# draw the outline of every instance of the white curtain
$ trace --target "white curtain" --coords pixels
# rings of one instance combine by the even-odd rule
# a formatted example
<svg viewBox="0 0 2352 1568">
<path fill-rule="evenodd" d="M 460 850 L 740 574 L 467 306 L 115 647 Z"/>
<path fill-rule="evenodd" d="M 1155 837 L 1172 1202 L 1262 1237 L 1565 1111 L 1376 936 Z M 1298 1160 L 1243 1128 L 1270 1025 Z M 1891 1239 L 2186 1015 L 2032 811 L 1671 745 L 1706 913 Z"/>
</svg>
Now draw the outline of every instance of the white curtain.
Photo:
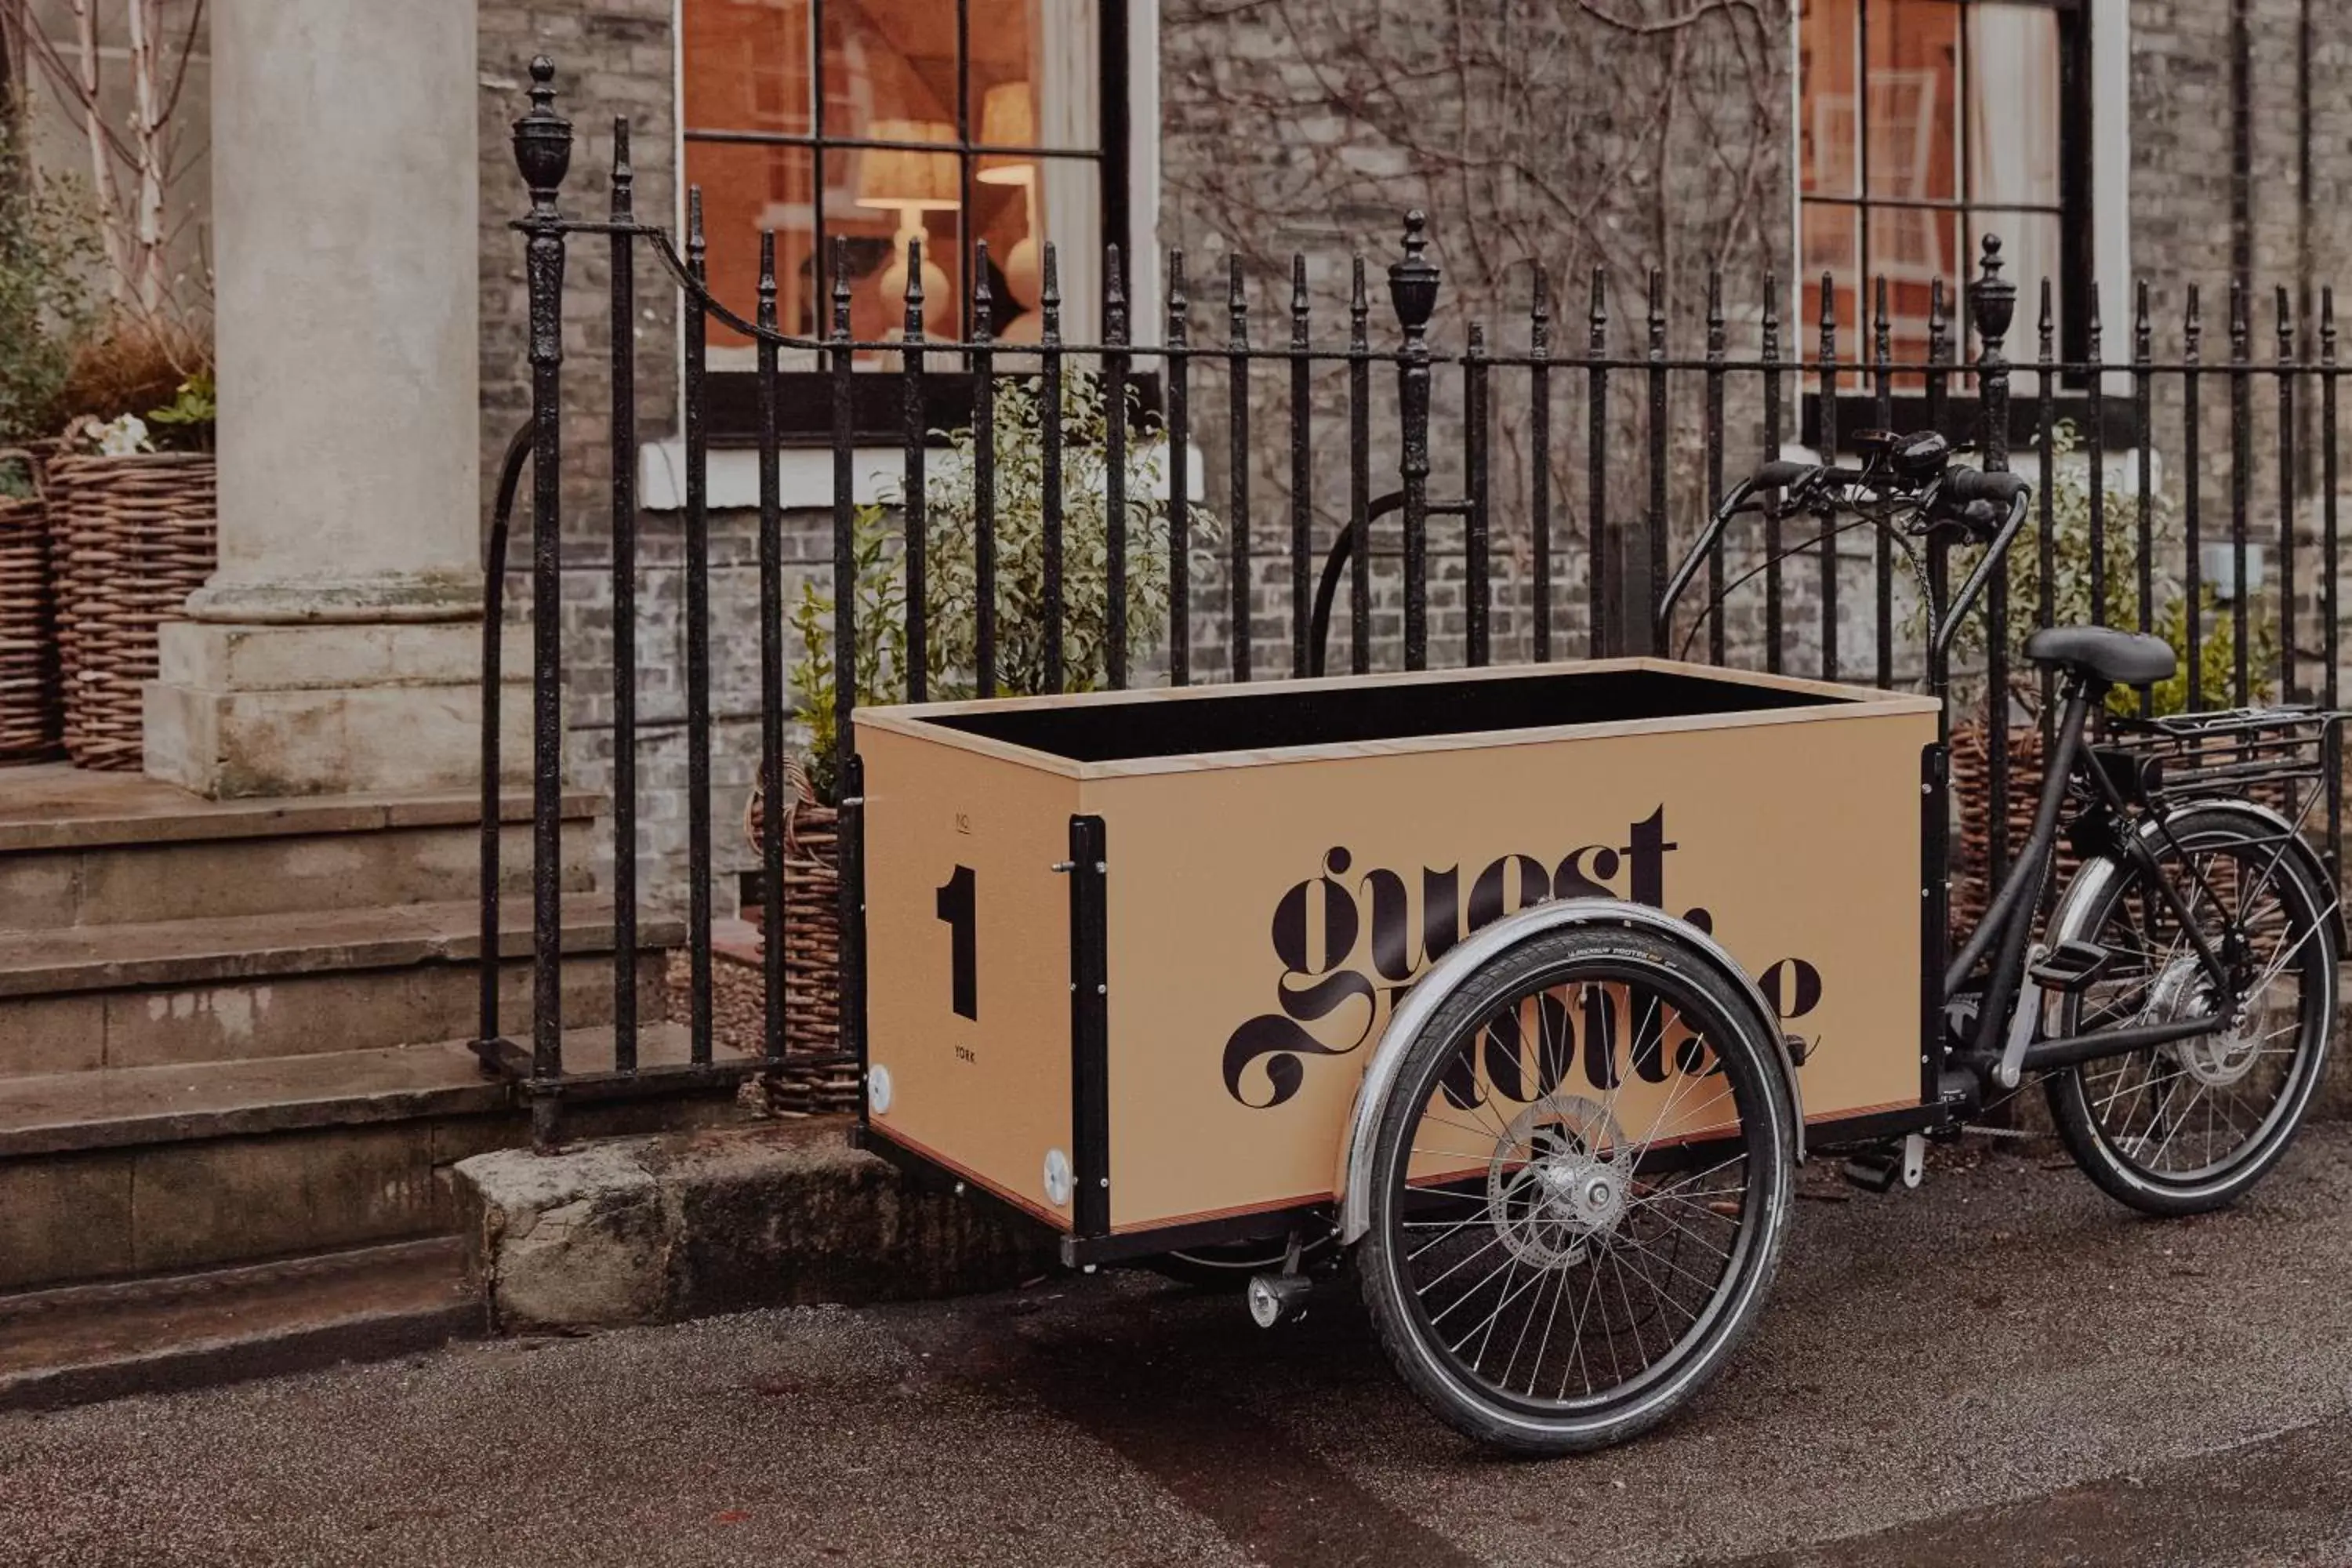
<svg viewBox="0 0 2352 1568">
<path fill-rule="evenodd" d="M 1094 148 L 1099 136 L 1097 0 L 1036 0 L 1032 58 L 1036 66 L 1039 144 L 1048 148 Z M 1055 245 L 1061 296 L 1063 336 L 1070 341 L 1093 342 L 1099 338 L 1102 247 L 1099 166 L 1089 159 L 1045 158 L 1038 173 L 1040 217 L 1045 237 Z"/>
<path fill-rule="evenodd" d="M 2060 106 L 2056 13 L 2039 6 L 1983 3 L 1968 7 L 1969 65 L 1974 79 L 1963 88 L 1973 99 L 1968 147 L 1971 202 L 1980 208 L 2017 205 L 2056 206 L 2060 197 Z M 2031 353 L 2042 279 L 2056 282 L 2060 275 L 2060 220 L 2046 215 L 1991 211 L 1978 218 L 1981 229 L 2000 236 L 2005 276 L 2020 289 L 2020 304 L 2011 353 Z M 1979 255 L 1976 237 L 1971 235 L 1961 281 L 1974 275 Z"/>
</svg>

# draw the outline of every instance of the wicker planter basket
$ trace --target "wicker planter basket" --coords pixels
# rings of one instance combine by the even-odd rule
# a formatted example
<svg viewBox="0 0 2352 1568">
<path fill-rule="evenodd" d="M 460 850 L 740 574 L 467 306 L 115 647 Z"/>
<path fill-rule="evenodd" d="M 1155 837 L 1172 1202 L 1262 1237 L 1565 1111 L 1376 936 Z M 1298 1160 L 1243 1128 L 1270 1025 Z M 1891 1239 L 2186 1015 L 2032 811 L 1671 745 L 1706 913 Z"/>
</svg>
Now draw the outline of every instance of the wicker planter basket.
<svg viewBox="0 0 2352 1568">
<path fill-rule="evenodd" d="M 113 455 L 66 454 L 52 459 L 47 473 L 61 648 L 65 746 L 75 764 L 89 769 L 136 770 L 142 764 L 142 685 L 157 675 L 157 626 L 180 616 L 185 600 L 213 572 L 216 552 L 215 460 L 208 453 Z"/>
<path fill-rule="evenodd" d="M 855 1058 L 841 1046 L 839 878 L 836 859 L 837 812 L 816 800 L 805 773 L 796 760 L 786 764 L 790 798 L 782 814 L 783 863 L 782 935 L 787 993 L 785 1067 L 766 1081 L 770 1108 L 782 1114 L 807 1115 L 855 1110 L 860 1097 Z M 762 850 L 766 820 L 761 791 L 755 787 L 746 810 L 745 833 L 755 851 Z M 769 910 L 751 910 L 763 944 L 776 936 L 778 923 Z"/>
<path fill-rule="evenodd" d="M 0 463 L 19 462 L 31 473 L 36 493 L 31 500 L 0 499 L 0 765 L 51 761 L 61 752 L 62 709 L 47 510 L 40 495 L 41 466 L 32 452 L 0 450 Z"/>
<path fill-rule="evenodd" d="M 1966 939 L 1981 918 L 1993 889 L 1988 883 L 1991 784 L 1987 727 L 1979 721 L 1955 726 L 1952 733 L 1951 782 L 1958 824 L 1953 843 L 1950 928 L 1955 943 Z M 2042 739 L 2038 726 L 2011 727 L 2007 738 L 2008 780 L 2007 842 L 2012 858 L 2030 834 L 2042 781 Z M 2079 858 L 2061 836 L 2053 887 L 2062 890 L 2079 866 Z"/>
</svg>

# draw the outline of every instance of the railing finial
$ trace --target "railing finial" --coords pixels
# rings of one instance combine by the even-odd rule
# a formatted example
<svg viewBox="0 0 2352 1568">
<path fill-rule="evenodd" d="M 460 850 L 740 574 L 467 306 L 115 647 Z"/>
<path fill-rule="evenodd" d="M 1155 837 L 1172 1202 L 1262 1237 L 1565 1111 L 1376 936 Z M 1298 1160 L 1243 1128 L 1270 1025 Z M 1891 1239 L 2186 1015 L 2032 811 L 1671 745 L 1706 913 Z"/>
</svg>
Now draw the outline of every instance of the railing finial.
<svg viewBox="0 0 2352 1568">
<path fill-rule="evenodd" d="M 1433 313 L 1441 277 L 1439 268 L 1427 258 L 1426 214 L 1415 207 L 1405 214 L 1404 257 L 1388 268 L 1391 301 L 1400 324 L 1410 337 L 1417 337 L 1425 329 Z"/>
<path fill-rule="evenodd" d="M 1988 233 L 1982 237 L 1980 275 L 1969 284 L 1970 312 L 1979 335 L 1989 351 L 1998 352 L 2012 323 L 2017 292 L 2015 284 L 2002 277 L 2001 242 L 1998 235 Z"/>
<path fill-rule="evenodd" d="M 552 218 L 557 192 L 569 170 L 573 132 L 570 121 L 555 111 L 554 61 L 543 54 L 530 61 L 530 110 L 513 121 L 511 141 L 516 164 L 530 192 L 534 218 Z"/>
</svg>

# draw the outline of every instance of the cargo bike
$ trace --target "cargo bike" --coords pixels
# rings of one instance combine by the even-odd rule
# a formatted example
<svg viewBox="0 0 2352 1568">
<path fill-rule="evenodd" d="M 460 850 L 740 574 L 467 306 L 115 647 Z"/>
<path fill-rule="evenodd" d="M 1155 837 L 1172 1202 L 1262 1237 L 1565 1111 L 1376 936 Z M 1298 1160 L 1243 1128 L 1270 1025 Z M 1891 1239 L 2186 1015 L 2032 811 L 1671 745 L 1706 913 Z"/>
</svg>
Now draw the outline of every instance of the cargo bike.
<svg viewBox="0 0 2352 1568">
<path fill-rule="evenodd" d="M 2156 1215 L 2227 1205 L 2272 1167 L 2295 1133 L 2326 1064 L 2344 938 L 2334 878 L 2303 830 L 2335 760 L 2338 713 L 2284 707 L 2095 723 L 2110 692 L 2169 678 L 2175 655 L 2159 638 L 2089 626 L 2039 631 L 2025 652 L 2052 674 L 2059 702 L 2032 826 L 1978 927 L 1951 952 L 1947 923 L 1950 647 L 2025 521 L 2026 482 L 1956 465 L 1939 437 L 1868 437 L 1858 468 L 1770 463 L 1732 490 L 1661 595 L 1660 631 L 1727 524 L 1767 510 L 1889 530 L 1919 578 L 1928 619 L 1927 690 L 1914 695 L 1652 658 L 876 709 L 856 715 L 858 830 L 866 1145 L 1050 1227 L 1073 1268 L 1148 1258 L 1191 1276 L 1246 1275 L 1253 1315 L 1276 1321 L 1331 1261 L 1346 1263 L 1397 1372 L 1440 1418 L 1496 1449 L 1550 1456 L 1622 1441 L 1665 1417 L 1719 1370 L 1759 1315 L 1790 1220 L 1794 1169 L 1812 1150 L 1860 1150 L 1864 1169 L 1916 1185 L 1925 1146 L 2037 1077 L 2066 1150 L 2108 1194 Z M 2080 866 L 2059 877 L 2062 837 Z"/>
</svg>

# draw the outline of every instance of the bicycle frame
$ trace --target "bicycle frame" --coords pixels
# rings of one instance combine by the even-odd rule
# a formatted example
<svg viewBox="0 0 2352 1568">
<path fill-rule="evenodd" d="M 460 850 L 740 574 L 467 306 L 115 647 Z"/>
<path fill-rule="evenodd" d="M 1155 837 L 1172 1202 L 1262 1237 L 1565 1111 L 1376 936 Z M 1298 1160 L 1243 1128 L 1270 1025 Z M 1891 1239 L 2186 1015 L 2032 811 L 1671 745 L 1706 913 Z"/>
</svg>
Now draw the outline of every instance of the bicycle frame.
<svg viewBox="0 0 2352 1568">
<path fill-rule="evenodd" d="M 2069 678 L 2032 829 L 1985 913 L 1956 955 L 1948 952 L 1950 653 L 1957 634 L 2002 563 L 2025 518 L 2029 497 L 2021 486 L 2011 497 L 2007 516 L 1957 595 L 1950 592 L 1949 531 L 1931 528 L 1926 535 L 1925 586 L 1930 612 L 1927 685 L 1940 705 L 1937 742 L 1923 763 L 1921 1037 L 1924 1104 L 1947 1115 L 1980 1102 L 1986 1089 L 2015 1088 L 2027 1070 L 2057 1068 L 2217 1033 L 2227 1027 L 2240 998 L 2228 952 L 2218 951 L 2196 924 L 2190 901 L 2135 826 L 2147 820 L 2177 852 L 2162 816 L 2126 796 L 2103 766 L 2088 765 L 2087 723 L 2106 688 L 2080 677 Z M 2079 778 L 2091 782 L 2096 811 L 2108 826 L 2096 854 L 2147 876 L 2192 944 L 2197 962 L 2223 1004 L 2209 1015 L 2147 1024 L 2121 1024 L 2038 1040 L 2048 991 L 2031 973 L 2041 895 L 2053 869 L 2065 798 Z M 1828 526 L 1860 500 L 1884 505 L 1891 493 L 1866 473 L 1769 462 L 1727 494 L 1662 594 L 1655 624 L 1662 647 L 1677 604 L 1732 518 L 1757 506 L 1760 494 L 1797 488 L 1806 499 L 1787 510 L 1812 512 Z M 1965 1041 L 1954 1039 L 1952 1005 L 1973 994 L 1979 1009 Z"/>
<path fill-rule="evenodd" d="M 2141 836 L 2129 828 L 2137 813 L 2104 767 L 2081 765 L 2089 754 L 2084 736 L 2091 710 L 2105 696 L 2105 689 L 2076 676 L 2066 682 L 2062 712 L 2029 837 L 1977 927 L 1943 972 L 1940 988 L 1947 1005 L 1967 994 L 1969 977 L 1989 957 L 1992 964 L 1981 991 L 1973 1037 L 1961 1064 L 2004 1089 L 2015 1089 L 2024 1070 L 2064 1066 L 2221 1032 L 2240 999 L 2228 961 L 2199 930 L 2189 900 Z M 2055 863 L 2056 837 L 2065 796 L 2078 776 L 2091 780 L 2114 826 L 2099 854 L 2147 874 L 2193 947 L 2198 963 L 2225 1004 L 2210 1015 L 2145 1025 L 2118 1025 L 2040 1041 L 2032 1038 L 2041 1020 L 2044 990 L 2027 974 L 2028 945 L 2039 913 L 2040 895 Z"/>
</svg>

